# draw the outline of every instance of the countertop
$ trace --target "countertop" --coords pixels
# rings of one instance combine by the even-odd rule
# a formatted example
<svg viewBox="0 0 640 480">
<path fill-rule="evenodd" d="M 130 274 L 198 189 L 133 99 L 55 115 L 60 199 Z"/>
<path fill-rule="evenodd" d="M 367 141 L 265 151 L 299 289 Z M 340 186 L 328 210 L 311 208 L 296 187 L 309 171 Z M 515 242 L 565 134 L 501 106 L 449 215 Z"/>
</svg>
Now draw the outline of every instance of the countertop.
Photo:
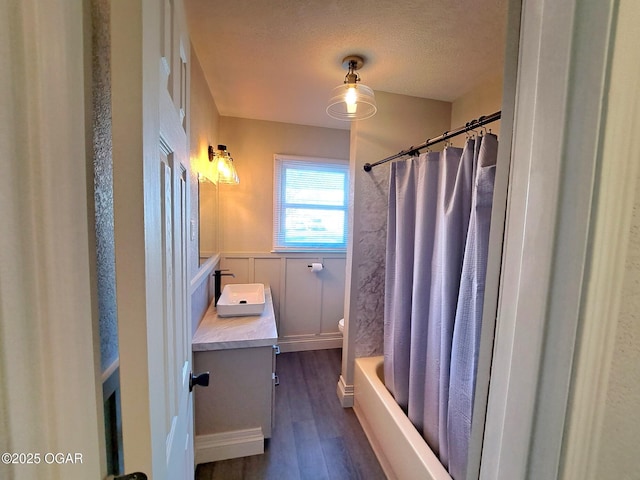
<svg viewBox="0 0 640 480">
<path fill-rule="evenodd" d="M 225 317 L 218 317 L 215 306 L 211 303 L 193 338 L 192 347 L 193 352 L 268 346 L 277 345 L 278 337 L 273 306 L 273 302 L 270 288 L 265 285 L 265 306 L 261 316 Z"/>
</svg>

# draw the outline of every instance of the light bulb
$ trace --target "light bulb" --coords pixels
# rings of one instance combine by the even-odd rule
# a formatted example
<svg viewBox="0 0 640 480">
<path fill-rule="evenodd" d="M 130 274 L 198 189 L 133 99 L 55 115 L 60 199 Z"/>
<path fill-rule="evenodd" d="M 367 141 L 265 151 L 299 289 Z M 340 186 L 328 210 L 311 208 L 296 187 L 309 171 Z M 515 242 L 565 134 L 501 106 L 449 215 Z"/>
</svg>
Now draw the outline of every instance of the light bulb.
<svg viewBox="0 0 640 480">
<path fill-rule="evenodd" d="M 218 169 L 219 175 L 225 178 L 229 176 L 230 170 L 225 160 L 226 159 L 220 158 L 218 164 Z"/>
<path fill-rule="evenodd" d="M 358 97 L 355 85 L 351 85 L 353 86 L 349 86 L 345 95 L 345 101 L 348 114 L 355 114 L 357 110 L 357 97 Z"/>
</svg>

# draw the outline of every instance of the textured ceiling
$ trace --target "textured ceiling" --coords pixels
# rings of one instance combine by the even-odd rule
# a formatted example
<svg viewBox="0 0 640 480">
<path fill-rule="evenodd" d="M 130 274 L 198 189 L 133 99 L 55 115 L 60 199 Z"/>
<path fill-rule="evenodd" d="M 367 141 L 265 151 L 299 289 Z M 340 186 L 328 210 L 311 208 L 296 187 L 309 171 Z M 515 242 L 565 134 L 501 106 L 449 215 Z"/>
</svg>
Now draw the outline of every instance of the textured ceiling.
<svg viewBox="0 0 640 480">
<path fill-rule="evenodd" d="M 331 89 L 343 81 L 346 71 L 342 66 L 342 58 L 351 53 L 365 56 L 365 65 L 359 72 L 362 82 L 375 90 L 439 100 L 452 101 L 469 91 L 478 83 L 501 72 L 503 61 L 507 0 L 185 0 L 192 42 L 221 115 L 347 129 L 348 123 L 329 118 L 325 111 Z"/>
</svg>

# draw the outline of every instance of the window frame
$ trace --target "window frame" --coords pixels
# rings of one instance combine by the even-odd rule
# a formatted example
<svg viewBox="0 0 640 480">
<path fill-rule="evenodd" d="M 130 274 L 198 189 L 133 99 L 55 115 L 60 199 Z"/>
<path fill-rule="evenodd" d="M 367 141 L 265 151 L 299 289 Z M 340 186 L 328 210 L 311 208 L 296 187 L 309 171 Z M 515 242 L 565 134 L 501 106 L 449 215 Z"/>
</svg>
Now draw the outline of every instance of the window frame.
<svg viewBox="0 0 640 480">
<path fill-rule="evenodd" d="M 349 161 L 345 159 L 314 157 L 278 154 L 274 154 L 273 215 L 272 253 L 297 252 L 303 253 L 310 252 L 345 253 L 349 235 L 348 226 L 349 204 L 349 190 L 350 180 Z M 331 244 L 288 245 L 284 242 L 285 234 L 285 213 L 287 205 L 295 206 L 299 204 L 287 204 L 285 200 L 284 189 L 285 185 L 284 174 L 287 168 L 294 168 L 293 162 L 299 166 L 306 163 L 312 171 L 316 165 L 317 170 L 325 169 L 333 164 L 344 168 L 345 177 L 344 190 L 344 206 L 326 205 L 300 204 L 301 208 L 344 211 L 344 242 L 335 246 Z"/>
</svg>

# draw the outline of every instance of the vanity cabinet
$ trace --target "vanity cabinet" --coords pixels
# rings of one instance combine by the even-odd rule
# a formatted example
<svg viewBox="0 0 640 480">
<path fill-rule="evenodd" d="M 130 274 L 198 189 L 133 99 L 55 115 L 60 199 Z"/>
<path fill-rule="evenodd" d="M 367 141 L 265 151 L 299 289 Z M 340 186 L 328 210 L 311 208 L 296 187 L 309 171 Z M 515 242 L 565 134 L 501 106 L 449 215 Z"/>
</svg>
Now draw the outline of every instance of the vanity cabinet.
<svg viewBox="0 0 640 480">
<path fill-rule="evenodd" d="M 214 307 L 210 306 L 193 339 L 194 361 L 194 372 L 209 371 L 211 375 L 209 387 L 195 389 L 195 447 L 196 463 L 203 463 L 225 459 L 264 453 L 264 439 L 271 437 L 273 422 L 274 390 L 277 377 L 275 373 L 277 346 L 277 333 L 270 289 L 265 288 L 265 308 L 261 316 L 218 318 Z"/>
</svg>

